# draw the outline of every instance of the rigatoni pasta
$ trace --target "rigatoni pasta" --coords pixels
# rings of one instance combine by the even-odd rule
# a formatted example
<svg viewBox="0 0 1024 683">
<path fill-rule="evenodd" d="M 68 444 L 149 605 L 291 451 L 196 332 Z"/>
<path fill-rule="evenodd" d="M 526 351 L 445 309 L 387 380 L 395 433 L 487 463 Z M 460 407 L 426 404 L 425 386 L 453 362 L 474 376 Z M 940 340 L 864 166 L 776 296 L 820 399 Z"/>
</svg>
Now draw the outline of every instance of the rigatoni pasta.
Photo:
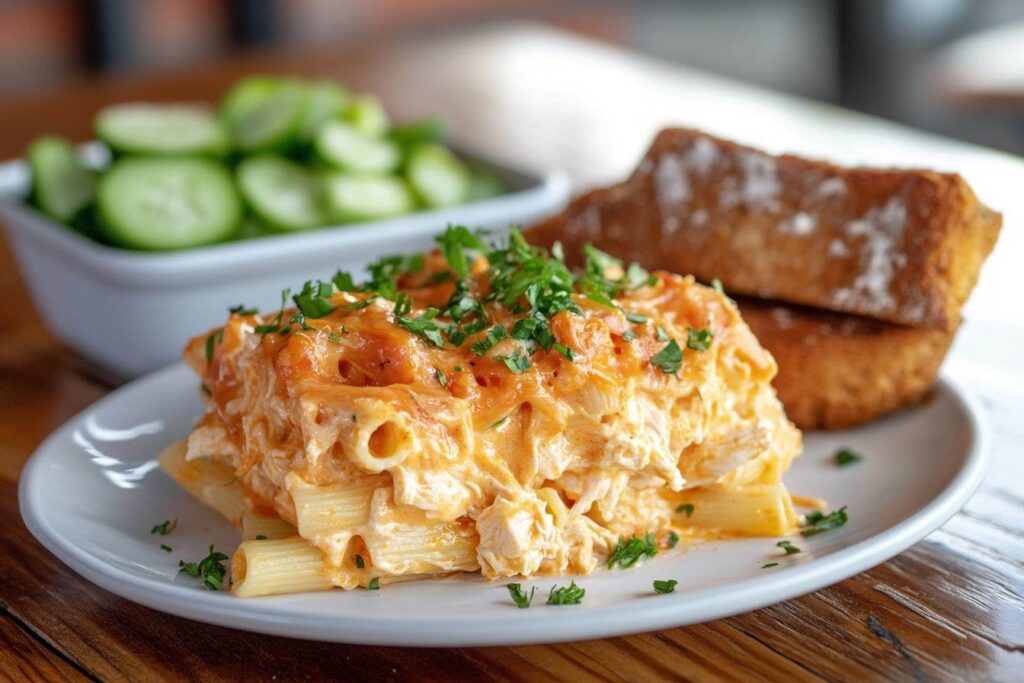
<svg viewBox="0 0 1024 683">
<path fill-rule="evenodd" d="M 224 326 L 193 340 L 185 355 L 207 388 L 206 409 L 187 445 L 160 460 L 172 477 L 241 527 L 244 540 L 233 560 L 234 590 L 240 596 L 363 586 L 460 571 L 479 571 L 490 577 L 589 571 L 608 560 L 627 539 L 668 539 L 671 529 L 706 529 L 729 534 L 785 534 L 797 525 L 792 503 L 780 477 L 802 445 L 770 386 L 775 362 L 757 343 L 729 298 L 688 278 L 624 265 L 593 249 L 583 272 L 570 273 L 560 258 L 527 245 L 515 231 L 507 244 L 488 248 L 466 228 L 449 228 L 431 255 L 384 259 L 370 267 L 371 280 L 359 286 L 344 272 L 327 281 L 309 282 L 292 297 L 297 308 L 262 315 L 236 307 Z"/>
</svg>

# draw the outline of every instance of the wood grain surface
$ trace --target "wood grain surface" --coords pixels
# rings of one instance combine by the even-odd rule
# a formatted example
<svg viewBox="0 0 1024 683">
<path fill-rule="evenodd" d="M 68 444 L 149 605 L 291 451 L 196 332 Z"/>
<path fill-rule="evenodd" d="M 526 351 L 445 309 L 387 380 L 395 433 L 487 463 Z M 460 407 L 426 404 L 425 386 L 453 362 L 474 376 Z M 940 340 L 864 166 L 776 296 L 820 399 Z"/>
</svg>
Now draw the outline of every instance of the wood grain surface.
<svg viewBox="0 0 1024 683">
<path fill-rule="evenodd" d="M 949 368 L 975 379 L 993 429 L 994 471 L 963 512 L 941 530 L 889 562 L 829 588 L 773 607 L 706 624 L 607 640 L 507 648 L 413 649 L 334 645 L 259 635 L 196 623 L 137 606 L 94 587 L 56 560 L 29 535 L 18 515 L 16 486 L 22 466 L 42 439 L 65 420 L 116 387 L 103 372 L 51 339 L 36 315 L 5 243 L 0 248 L 0 679 L 138 681 L 169 680 L 562 680 L 566 681 L 713 680 L 1024 680 L 1024 473 L 1020 461 L 1024 429 L 1024 363 L 1016 359 L 1024 343 L 1021 320 L 968 327 Z M 375 48 L 349 54 L 249 55 L 200 71 L 81 84 L 18 102 L 0 102 L 0 157 L 18 156 L 33 135 L 52 131 L 86 139 L 92 113 L 107 102 L 134 99 L 213 99 L 236 77 L 256 70 L 335 75 L 386 95 L 399 118 L 437 110 L 451 119 L 458 140 L 507 159 L 565 166 L 579 185 L 623 175 L 653 132 L 681 109 L 667 94 L 686 77 L 626 54 L 532 27 L 515 27 L 451 40 Z M 571 94 L 571 84 L 611 77 L 624 82 L 643 79 L 661 94 L 645 102 L 598 102 Z M 536 56 L 558 56 L 574 75 L 570 81 L 534 72 Z M 769 96 L 751 89 L 748 96 L 752 108 Z M 734 99 L 740 91 L 730 84 L 721 97 Z M 997 205 L 1017 227 L 1011 207 Z M 956 149 L 947 158 L 969 158 Z M 1024 201 L 1014 208 L 1024 217 Z"/>
</svg>

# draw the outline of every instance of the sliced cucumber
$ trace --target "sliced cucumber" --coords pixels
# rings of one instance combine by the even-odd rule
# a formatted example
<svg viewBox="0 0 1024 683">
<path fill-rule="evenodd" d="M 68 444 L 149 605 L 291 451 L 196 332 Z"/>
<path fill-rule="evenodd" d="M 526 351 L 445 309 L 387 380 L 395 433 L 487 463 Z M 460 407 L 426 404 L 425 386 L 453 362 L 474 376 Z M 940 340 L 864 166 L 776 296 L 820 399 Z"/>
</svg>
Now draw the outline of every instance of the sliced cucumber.
<svg viewBox="0 0 1024 683">
<path fill-rule="evenodd" d="M 362 134 L 373 137 L 379 137 L 386 133 L 390 125 L 389 119 L 381 102 L 377 97 L 370 95 L 360 95 L 352 99 L 344 113 L 344 118 L 348 123 Z"/>
<path fill-rule="evenodd" d="M 311 83 L 308 90 L 307 104 L 298 129 L 298 137 L 301 142 L 310 143 L 315 139 L 320 130 L 327 121 L 338 118 L 342 115 L 350 99 L 350 94 L 342 86 L 330 81 Z"/>
<path fill-rule="evenodd" d="M 45 212 L 59 221 L 67 223 L 94 199 L 97 184 L 96 174 L 81 165 L 71 144 L 63 139 L 55 137 L 43 137 L 33 142 L 28 151 L 27 155 L 32 173 L 33 196 L 38 206 Z"/>
<path fill-rule="evenodd" d="M 304 85 L 297 80 L 254 77 L 243 81 L 234 87 L 225 99 L 222 109 L 224 119 L 229 129 L 235 149 L 246 153 L 285 149 L 295 140 L 304 117 L 307 100 L 307 91 Z"/>
<path fill-rule="evenodd" d="M 331 121 L 324 126 L 317 137 L 315 145 L 317 153 L 327 163 L 337 168 L 353 174 L 373 174 L 382 175 L 392 173 L 400 166 L 401 154 L 396 144 L 384 138 L 377 138 L 366 136 L 351 126 L 338 121 Z"/>
<path fill-rule="evenodd" d="M 146 250 L 174 250 L 210 244 L 228 239 L 238 230 L 242 216 L 242 206 L 230 174 L 224 166 L 212 160 L 186 157 L 140 158 L 127 157 L 117 162 L 101 179 L 98 190 L 98 202 L 104 227 L 112 241 L 127 247 Z"/>
<path fill-rule="evenodd" d="M 413 189 L 421 201 L 429 207 L 445 207 L 465 202 L 468 198 L 470 189 L 469 172 L 463 163 L 445 147 L 433 143 L 416 148 L 410 155 L 406 168 L 406 174 Z"/>
<path fill-rule="evenodd" d="M 221 156 L 228 152 L 229 144 L 228 137 L 223 125 L 209 110 L 202 106 L 173 104 L 140 104 L 115 105 L 103 109 L 96 118 L 96 130 L 99 137 L 115 152 L 162 155 L 208 155 Z"/>
<path fill-rule="evenodd" d="M 326 181 L 326 192 L 329 204 L 336 218 L 342 221 L 351 221 L 372 220 L 404 214 L 413 211 L 416 206 L 415 199 L 403 180 L 396 176 L 356 176 L 341 174 L 331 174 Z"/>
<path fill-rule="evenodd" d="M 410 149 L 421 144 L 441 142 L 445 134 L 445 127 L 443 121 L 436 116 L 394 127 L 387 136 L 403 148 Z"/>
<path fill-rule="evenodd" d="M 281 230 L 300 230 L 325 225 L 331 221 L 324 205 L 320 180 L 317 175 L 298 164 L 276 155 L 260 155 L 245 159 L 237 169 L 238 182 L 243 196 L 257 215 L 271 227 Z"/>
<path fill-rule="evenodd" d="M 469 188 L 467 201 L 470 201 L 498 196 L 504 192 L 504 187 L 497 177 L 489 173 L 481 171 L 470 171 Z"/>
</svg>

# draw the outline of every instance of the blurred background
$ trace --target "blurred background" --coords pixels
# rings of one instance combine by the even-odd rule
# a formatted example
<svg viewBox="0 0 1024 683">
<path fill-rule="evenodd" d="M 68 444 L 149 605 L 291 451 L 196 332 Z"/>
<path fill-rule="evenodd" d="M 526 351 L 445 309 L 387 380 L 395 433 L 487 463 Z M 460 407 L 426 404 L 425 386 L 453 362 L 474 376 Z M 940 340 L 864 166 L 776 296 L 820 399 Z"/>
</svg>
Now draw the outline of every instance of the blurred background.
<svg viewBox="0 0 1024 683">
<path fill-rule="evenodd" d="M 1024 153 L 1024 1 L 1009 0 L 489 0 L 0 0 L 0 104 L 94 75 L 134 75 L 199 66 L 245 50 L 304 51 L 343 48 L 461 32 L 501 20 L 530 20 L 554 25 L 668 61 L 892 119 L 920 128 L 1017 153 Z"/>
</svg>

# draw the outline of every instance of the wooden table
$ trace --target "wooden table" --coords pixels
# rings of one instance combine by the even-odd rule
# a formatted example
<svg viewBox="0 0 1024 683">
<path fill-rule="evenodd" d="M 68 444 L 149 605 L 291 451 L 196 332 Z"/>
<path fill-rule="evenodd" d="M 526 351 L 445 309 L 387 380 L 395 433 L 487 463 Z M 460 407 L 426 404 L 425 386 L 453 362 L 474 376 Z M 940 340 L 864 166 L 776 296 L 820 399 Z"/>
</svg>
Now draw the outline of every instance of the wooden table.
<svg viewBox="0 0 1024 683">
<path fill-rule="evenodd" d="M 15 488 L 21 467 L 39 442 L 67 418 L 114 388 L 100 372 L 53 342 L 37 319 L 6 248 L 0 254 L 0 587 L 0 675 L 46 679 L 156 680 L 161 678 L 266 680 L 352 678 L 475 680 L 492 678 L 582 680 L 722 679 L 828 680 L 1024 680 L 1024 476 L 1020 445 L 1024 438 L 1024 315 L 1019 296 L 1023 293 L 1024 161 L 925 135 L 825 106 L 807 103 L 639 58 L 605 46 L 531 26 L 513 25 L 421 44 L 299 56 L 250 55 L 212 68 L 151 78 L 84 83 L 0 107 L 0 158 L 19 154 L 31 136 L 46 131 L 87 138 L 91 113 L 105 103 L 129 99 L 214 99 L 236 76 L 267 70 L 333 75 L 382 93 L 401 117 L 438 110 L 451 120 L 458 140 L 509 160 L 562 165 L 581 186 L 626 174 L 657 127 L 669 122 L 698 126 L 773 150 L 787 149 L 848 161 L 931 166 L 962 171 L 986 201 L 1006 214 L 1004 235 L 968 310 L 968 318 L 945 372 L 968 382 L 981 397 L 994 431 L 994 470 L 967 508 L 941 530 L 893 560 L 835 586 L 774 607 L 701 625 L 615 639 L 546 646 L 422 650 L 331 645 L 258 635 L 191 622 L 140 607 L 95 588 L 62 565 L 31 538 L 18 517 Z"/>
</svg>

